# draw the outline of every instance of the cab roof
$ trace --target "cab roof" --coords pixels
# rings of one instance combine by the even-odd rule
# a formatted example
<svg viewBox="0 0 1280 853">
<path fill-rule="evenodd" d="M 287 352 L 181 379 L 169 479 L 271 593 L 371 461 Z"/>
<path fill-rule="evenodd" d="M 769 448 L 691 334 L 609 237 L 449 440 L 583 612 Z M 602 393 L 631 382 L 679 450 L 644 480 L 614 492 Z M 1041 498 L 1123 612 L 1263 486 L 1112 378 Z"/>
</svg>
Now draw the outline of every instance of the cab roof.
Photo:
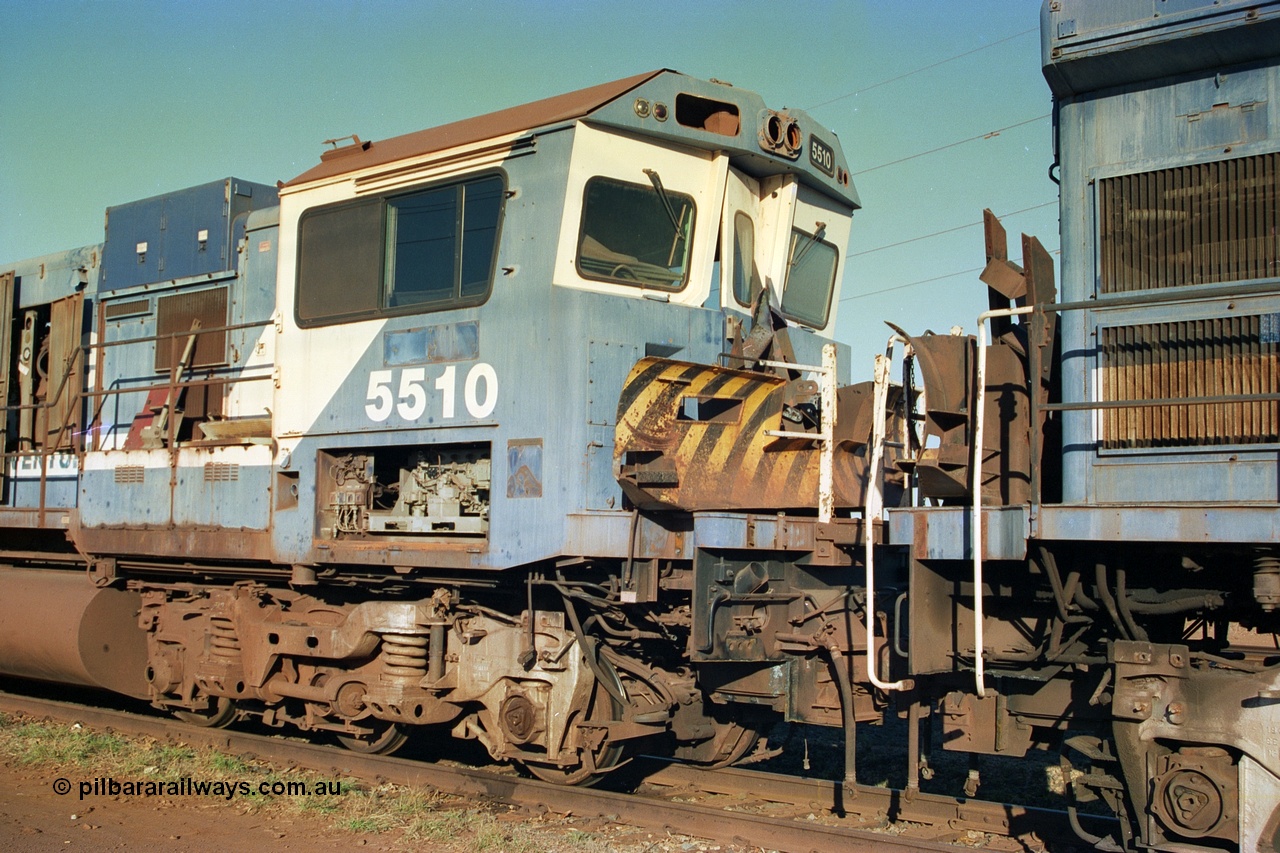
<svg viewBox="0 0 1280 853">
<path fill-rule="evenodd" d="M 674 143 L 728 154 L 736 167 L 757 178 L 786 173 L 795 174 L 800 181 L 857 209 L 860 205 L 838 138 L 801 110 L 768 108 L 759 94 L 717 81 L 700 80 L 670 69 L 660 69 L 538 101 L 376 142 L 360 141 L 323 153 L 320 164 L 283 184 L 281 188 L 293 188 L 465 146 L 579 120 Z M 788 127 L 791 135 L 786 151 L 766 140 L 766 127 Z"/>
<path fill-rule="evenodd" d="M 361 142 L 323 154 L 320 164 L 287 182 L 282 186 L 292 186 L 444 150 L 555 123 L 580 118 L 609 103 L 662 73 L 658 70 L 482 115 L 376 142 Z"/>
</svg>

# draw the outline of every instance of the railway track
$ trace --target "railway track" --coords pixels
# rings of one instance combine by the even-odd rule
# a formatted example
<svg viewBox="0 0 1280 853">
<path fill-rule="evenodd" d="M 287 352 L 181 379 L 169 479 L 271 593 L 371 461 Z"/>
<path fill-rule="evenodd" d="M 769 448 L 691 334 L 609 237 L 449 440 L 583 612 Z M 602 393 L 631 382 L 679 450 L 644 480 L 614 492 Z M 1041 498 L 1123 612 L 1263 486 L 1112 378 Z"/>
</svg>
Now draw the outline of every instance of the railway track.
<svg viewBox="0 0 1280 853">
<path fill-rule="evenodd" d="M 534 811 L 595 817 L 630 826 L 695 836 L 717 843 L 783 851 L 955 851 L 957 844 L 985 849 L 1059 852 L 1085 849 L 1070 831 L 1065 813 L 919 793 L 912 797 L 886 788 L 859 785 L 851 794 L 839 783 L 736 768 L 708 770 L 655 759 L 638 758 L 632 776 L 642 780 L 634 792 L 566 787 L 526 778 L 506 769 L 484 769 L 386 756 L 365 755 L 323 745 L 227 729 L 207 729 L 164 718 L 0 691 L 0 711 L 79 723 L 95 729 L 211 747 L 229 753 L 317 771 L 407 786 L 428 787 L 462 797 L 481 798 Z"/>
</svg>

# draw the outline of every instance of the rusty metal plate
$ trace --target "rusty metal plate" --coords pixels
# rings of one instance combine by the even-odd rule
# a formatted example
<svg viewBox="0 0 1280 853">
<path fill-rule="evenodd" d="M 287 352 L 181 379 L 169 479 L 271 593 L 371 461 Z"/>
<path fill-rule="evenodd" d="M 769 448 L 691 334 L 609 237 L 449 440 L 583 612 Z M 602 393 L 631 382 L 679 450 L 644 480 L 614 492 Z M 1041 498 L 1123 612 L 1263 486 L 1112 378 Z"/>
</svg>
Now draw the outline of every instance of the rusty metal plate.
<svg viewBox="0 0 1280 853">
<path fill-rule="evenodd" d="M 778 510 L 817 507 L 820 445 L 815 431 L 813 440 L 769 437 L 766 431 L 799 428 L 782 417 L 790 383 L 773 375 L 649 357 L 638 361 L 625 382 L 619 404 L 614 467 L 625 493 L 639 507 L 676 507 L 687 510 L 768 508 Z M 837 506 L 859 506 L 862 502 L 866 457 L 836 448 L 834 487 Z"/>
</svg>

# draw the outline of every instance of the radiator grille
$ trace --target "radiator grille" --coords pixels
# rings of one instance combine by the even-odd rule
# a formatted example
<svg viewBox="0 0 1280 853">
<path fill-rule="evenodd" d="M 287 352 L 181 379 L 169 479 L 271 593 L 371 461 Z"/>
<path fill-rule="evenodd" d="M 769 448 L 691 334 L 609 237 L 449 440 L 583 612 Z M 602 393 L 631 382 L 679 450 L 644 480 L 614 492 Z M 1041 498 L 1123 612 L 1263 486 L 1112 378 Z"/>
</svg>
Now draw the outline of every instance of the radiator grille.
<svg viewBox="0 0 1280 853">
<path fill-rule="evenodd" d="M 231 482 L 238 481 L 239 465 L 234 463 L 209 462 L 204 465 L 204 478 L 205 482 Z"/>
<path fill-rule="evenodd" d="M 157 301 L 157 336 L 177 334 L 175 339 L 163 339 L 156 341 L 155 366 L 156 371 L 169 371 L 181 357 L 194 320 L 199 320 L 203 329 L 221 329 L 227 324 L 228 288 L 222 287 L 161 297 Z M 201 367 L 226 364 L 227 333 L 223 331 L 202 332 L 198 335 L 189 367 Z"/>
<path fill-rule="evenodd" d="M 1280 393 L 1278 345 L 1280 338 L 1280 313 L 1105 328 L 1100 329 L 1103 401 L 1134 401 Z M 1172 405 L 1102 410 L 1102 447 L 1112 449 L 1273 443 L 1280 440 L 1280 401 L 1227 402 L 1195 405 Z"/>
<path fill-rule="evenodd" d="M 108 304 L 103 307 L 103 315 L 105 319 L 111 320 L 129 316 L 135 316 L 149 313 L 151 309 L 150 299 L 142 299 L 123 302 L 117 302 Z"/>
<path fill-rule="evenodd" d="M 1101 267 L 1100 288 L 1104 294 L 1275 277 L 1280 274 L 1280 214 L 1276 213 L 1280 182 L 1280 152 L 1102 179 L 1099 190 Z"/>
<path fill-rule="evenodd" d="M 114 470 L 114 482 L 117 484 L 136 484 L 143 483 L 145 478 L 145 466 L 125 465 L 123 466 L 117 466 Z"/>
</svg>

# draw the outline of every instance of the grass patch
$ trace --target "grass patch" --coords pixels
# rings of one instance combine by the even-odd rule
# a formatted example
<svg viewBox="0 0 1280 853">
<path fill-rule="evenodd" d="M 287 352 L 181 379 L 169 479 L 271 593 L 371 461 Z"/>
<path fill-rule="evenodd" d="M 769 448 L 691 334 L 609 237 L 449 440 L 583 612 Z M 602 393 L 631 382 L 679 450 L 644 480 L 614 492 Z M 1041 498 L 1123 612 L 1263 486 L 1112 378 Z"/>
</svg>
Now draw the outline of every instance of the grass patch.
<svg viewBox="0 0 1280 853">
<path fill-rule="evenodd" d="M 21 764 L 37 766 L 48 765 L 83 767 L 101 764 L 116 765 L 127 748 L 126 741 L 114 735 L 101 734 L 71 726 L 54 728 L 47 724 L 28 723 L 15 726 L 11 724 L 5 726 L 4 752 Z"/>
<path fill-rule="evenodd" d="M 411 838 L 432 841 L 446 841 L 457 836 L 466 828 L 468 821 L 463 810 L 446 809 L 414 819 L 406 829 L 406 835 Z"/>
<path fill-rule="evenodd" d="M 361 834 L 366 833 L 381 833 L 395 826 L 388 816 L 382 815 L 369 815 L 367 816 L 351 817 L 343 820 L 340 825 L 349 832 Z"/>
<path fill-rule="evenodd" d="M 214 770 L 230 774 L 246 774 L 252 772 L 255 768 L 238 757 L 216 752 L 212 752 L 209 756 L 209 763 Z"/>
<path fill-rule="evenodd" d="M 264 763 L 209 749 L 95 732 L 72 724 L 33 721 L 19 716 L 0 714 L 0 759 L 74 778 L 109 777 L 121 782 L 179 782 L 183 779 L 237 786 L 234 797 L 193 797 L 192 805 L 222 804 L 238 812 L 304 816 L 317 819 L 326 830 L 354 835 L 377 834 L 390 837 L 392 845 L 413 851 L 427 846 L 442 853 L 549 853 L 605 853 L 609 843 L 588 832 L 506 819 L 492 810 L 439 793 L 390 785 L 366 785 L 351 778 L 340 779 L 300 770 L 279 770 Z M 302 782 L 310 793 L 323 781 L 324 794 L 272 794 L 273 786 Z M 337 781 L 339 794 L 328 790 Z M 241 783 L 248 783 L 248 792 L 238 789 Z"/>
</svg>

